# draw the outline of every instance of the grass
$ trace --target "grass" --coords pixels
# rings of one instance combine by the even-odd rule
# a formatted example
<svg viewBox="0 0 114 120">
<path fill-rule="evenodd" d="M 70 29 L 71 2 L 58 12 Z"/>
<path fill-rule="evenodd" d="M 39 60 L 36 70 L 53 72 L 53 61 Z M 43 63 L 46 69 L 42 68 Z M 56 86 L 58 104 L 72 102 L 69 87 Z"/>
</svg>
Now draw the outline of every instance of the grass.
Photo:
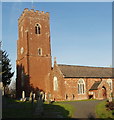
<svg viewBox="0 0 114 120">
<path fill-rule="evenodd" d="M 70 102 L 83 101 L 93 101 L 97 99 L 85 99 L 83 100 L 76 100 L 64 101 L 58 101 L 55 103 L 59 103 L 64 102 L 62 103 L 66 102 Z"/>
<path fill-rule="evenodd" d="M 96 112 L 97 118 L 103 118 L 114 119 L 114 109 L 113 111 L 109 110 L 111 111 L 106 110 L 105 104 L 106 106 L 106 101 L 103 101 L 99 103 L 96 107 Z"/>
<path fill-rule="evenodd" d="M 59 115 L 60 115 L 67 118 L 68 116 L 68 118 L 72 117 L 73 113 L 74 113 L 74 109 L 73 106 L 72 106 L 68 104 L 64 104 L 64 102 L 55 102 L 51 104 L 46 104 L 44 105 L 44 109 L 49 111 L 49 110 L 54 112 L 54 111 L 59 113 Z"/>
<path fill-rule="evenodd" d="M 33 112 L 35 108 L 35 104 L 37 103 L 34 103 L 34 105 L 30 102 L 21 102 L 18 100 L 14 100 L 9 98 L 5 98 L 2 100 L 5 100 L 5 104 L 4 102 L 2 113 L 4 114 L 2 114 L 3 118 L 32 118 L 33 116 Z"/>
<path fill-rule="evenodd" d="M 3 98 L 3 111 L 2 109 L 3 115 L 2 114 L 3 118 L 38 118 L 39 116 L 34 114 L 36 105 L 38 104 L 36 103 L 32 104 L 31 102 L 22 102 L 18 100 L 14 100 L 9 98 L 4 97 L 6 98 Z M 44 113 L 47 113 L 43 115 L 44 119 L 46 117 L 50 117 L 50 116 L 54 118 L 58 116 L 58 114 L 61 118 L 61 116 L 67 118 L 71 117 L 73 114 L 74 110 L 72 106 L 68 104 L 64 104 L 63 102 L 55 102 L 51 104 L 44 103 Z"/>
<path fill-rule="evenodd" d="M 43 112 L 44 110 L 43 114 L 44 115 L 40 117 L 45 118 L 71 118 L 73 114 L 74 110 L 72 106 L 68 104 L 64 104 L 63 102 L 59 103 L 61 102 L 57 103 L 55 102 L 50 104 L 49 105 L 46 101 L 43 106 Z M 36 114 L 35 118 L 39 117 L 37 115 Z"/>
<path fill-rule="evenodd" d="M 74 113 L 74 109 L 73 106 L 72 106 L 68 104 L 64 104 L 64 102 L 59 103 L 55 102 L 54 104 L 53 102 L 53 105 L 57 105 L 65 109 L 61 110 L 62 113 L 64 117 L 72 117 L 73 113 Z"/>
</svg>

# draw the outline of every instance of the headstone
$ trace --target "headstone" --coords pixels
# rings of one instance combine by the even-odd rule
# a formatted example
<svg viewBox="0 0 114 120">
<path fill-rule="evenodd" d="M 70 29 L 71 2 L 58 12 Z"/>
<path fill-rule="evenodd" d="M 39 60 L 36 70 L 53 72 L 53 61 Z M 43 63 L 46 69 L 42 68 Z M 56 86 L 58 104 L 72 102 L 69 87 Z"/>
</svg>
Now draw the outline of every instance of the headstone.
<svg viewBox="0 0 114 120">
<path fill-rule="evenodd" d="M 40 92 L 38 90 L 36 96 L 37 102 L 40 98 Z"/>
<path fill-rule="evenodd" d="M 44 100 L 47 101 L 47 93 L 45 93 L 44 96 Z"/>
<path fill-rule="evenodd" d="M 44 92 L 41 91 L 40 94 L 40 98 L 43 102 L 44 100 Z"/>
<path fill-rule="evenodd" d="M 109 98 L 109 102 L 112 102 L 112 97 L 110 93 Z"/>
<path fill-rule="evenodd" d="M 33 93 L 32 95 L 32 104 L 34 102 Z"/>
<path fill-rule="evenodd" d="M 109 102 L 112 102 L 112 97 L 110 97 L 109 100 Z"/>
<path fill-rule="evenodd" d="M 30 92 L 29 102 L 30 101 L 32 101 L 32 94 L 34 93 Z"/>
<path fill-rule="evenodd" d="M 22 91 L 22 99 L 26 98 L 25 97 L 25 91 Z"/>
<path fill-rule="evenodd" d="M 35 92 L 33 95 L 33 99 L 35 100 Z"/>
<path fill-rule="evenodd" d="M 40 115 L 38 116 L 42 115 L 43 111 L 43 98 L 44 100 L 43 92 L 39 92 L 38 90 L 37 95 L 37 106 L 35 112 L 35 114 Z"/>
<path fill-rule="evenodd" d="M 51 94 L 49 92 L 47 95 L 47 102 L 50 103 L 51 103 Z"/>
<path fill-rule="evenodd" d="M 26 101 L 25 95 L 25 91 L 22 91 L 22 97 L 21 101 Z"/>
<path fill-rule="evenodd" d="M 33 93 L 31 97 L 32 99 L 32 104 L 34 102 L 35 98 L 35 93 Z"/>
</svg>

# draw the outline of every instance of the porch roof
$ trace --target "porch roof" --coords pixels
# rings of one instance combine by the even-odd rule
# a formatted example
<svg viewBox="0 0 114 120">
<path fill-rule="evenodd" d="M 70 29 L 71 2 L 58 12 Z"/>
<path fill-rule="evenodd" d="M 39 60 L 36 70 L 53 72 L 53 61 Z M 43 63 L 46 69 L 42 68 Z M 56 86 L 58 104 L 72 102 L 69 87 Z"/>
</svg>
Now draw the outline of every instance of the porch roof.
<svg viewBox="0 0 114 120">
<path fill-rule="evenodd" d="M 97 90 L 99 85 L 100 85 L 101 81 L 96 81 L 92 86 L 90 89 L 91 90 Z"/>
</svg>

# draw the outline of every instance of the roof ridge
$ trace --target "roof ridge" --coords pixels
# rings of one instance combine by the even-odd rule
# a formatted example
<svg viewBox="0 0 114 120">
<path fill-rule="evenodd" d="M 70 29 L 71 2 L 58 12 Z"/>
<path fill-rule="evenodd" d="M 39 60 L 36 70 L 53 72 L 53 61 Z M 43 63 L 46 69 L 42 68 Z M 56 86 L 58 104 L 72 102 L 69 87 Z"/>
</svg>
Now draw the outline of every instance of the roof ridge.
<svg viewBox="0 0 114 120">
<path fill-rule="evenodd" d="M 78 67 L 82 67 L 95 68 L 102 68 L 113 69 L 109 67 L 105 67 L 95 66 L 87 66 L 77 65 L 73 65 L 61 64 L 56 64 L 59 66 L 67 66 Z"/>
</svg>

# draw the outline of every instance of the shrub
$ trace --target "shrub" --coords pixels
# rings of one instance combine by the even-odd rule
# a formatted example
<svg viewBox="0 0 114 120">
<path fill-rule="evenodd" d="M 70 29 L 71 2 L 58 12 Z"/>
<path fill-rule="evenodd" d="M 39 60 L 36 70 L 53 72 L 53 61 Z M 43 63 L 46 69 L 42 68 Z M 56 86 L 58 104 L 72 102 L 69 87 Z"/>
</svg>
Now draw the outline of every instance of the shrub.
<svg viewBox="0 0 114 120">
<path fill-rule="evenodd" d="M 106 107 L 110 110 L 114 110 L 114 101 L 110 102 L 107 102 Z"/>
</svg>

